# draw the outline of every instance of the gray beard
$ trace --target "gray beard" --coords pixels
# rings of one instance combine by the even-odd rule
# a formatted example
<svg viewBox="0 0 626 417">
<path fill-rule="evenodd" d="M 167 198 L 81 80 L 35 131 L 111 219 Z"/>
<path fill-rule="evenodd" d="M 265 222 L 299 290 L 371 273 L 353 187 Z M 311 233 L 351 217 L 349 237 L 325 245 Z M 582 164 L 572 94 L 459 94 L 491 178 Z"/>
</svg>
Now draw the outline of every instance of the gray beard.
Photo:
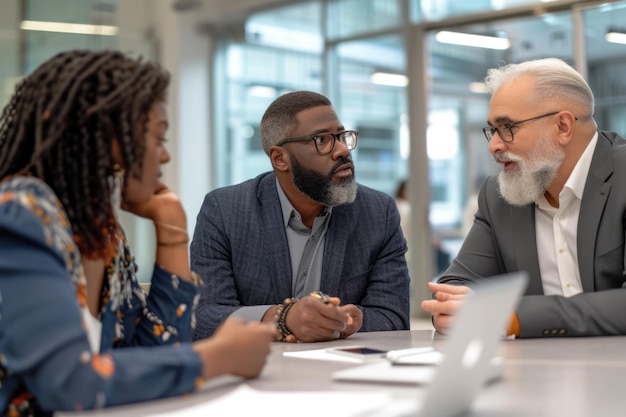
<svg viewBox="0 0 626 417">
<path fill-rule="evenodd" d="M 334 169 L 327 177 L 312 170 L 303 169 L 292 155 L 290 155 L 292 166 L 292 177 L 295 187 L 302 193 L 312 200 L 327 207 L 332 207 L 348 203 L 352 203 L 356 197 L 358 185 L 355 179 L 354 175 L 343 179 L 339 184 L 333 184 L 332 179 Z M 346 161 L 338 161 L 337 166 L 343 165 Z"/>
<path fill-rule="evenodd" d="M 498 177 L 499 191 L 507 203 L 516 206 L 522 206 L 536 202 L 543 196 L 557 174 L 558 169 L 565 157 L 563 150 L 551 143 L 549 138 L 545 135 L 540 138 L 533 151 L 526 160 L 512 153 L 508 152 L 497 155 L 496 158 L 518 162 L 518 170 L 511 172 L 501 171 Z"/>
</svg>

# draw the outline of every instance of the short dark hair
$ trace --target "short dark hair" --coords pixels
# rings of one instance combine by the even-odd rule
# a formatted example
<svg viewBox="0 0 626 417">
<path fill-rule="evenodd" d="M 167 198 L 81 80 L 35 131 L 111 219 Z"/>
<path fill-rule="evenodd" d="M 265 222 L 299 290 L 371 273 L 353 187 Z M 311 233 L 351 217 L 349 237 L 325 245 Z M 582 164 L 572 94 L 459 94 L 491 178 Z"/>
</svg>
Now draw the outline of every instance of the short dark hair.
<svg viewBox="0 0 626 417">
<path fill-rule="evenodd" d="M 269 155 L 270 148 L 286 138 L 289 133 L 294 129 L 296 122 L 296 115 L 301 111 L 320 106 L 332 106 L 332 104 L 326 96 L 312 91 L 295 91 L 280 96 L 272 102 L 265 112 L 261 120 L 260 129 L 261 143 L 265 152 Z"/>
<path fill-rule="evenodd" d="M 107 227 L 113 219 L 111 204 L 111 187 L 108 179 L 113 175 L 114 163 L 112 152 L 113 140 L 117 140 L 121 153 L 123 168 L 136 176 L 140 175 L 145 144 L 144 135 L 151 106 L 160 99 L 164 100 L 170 75 L 157 65 L 129 57 L 117 51 L 72 50 L 58 54 L 41 65 L 30 75 L 17 84 L 14 94 L 0 117 L 0 179 L 17 174 L 33 175 L 41 179 L 51 187 L 64 206 L 81 253 L 94 255 L 105 251 L 109 232 Z"/>
</svg>

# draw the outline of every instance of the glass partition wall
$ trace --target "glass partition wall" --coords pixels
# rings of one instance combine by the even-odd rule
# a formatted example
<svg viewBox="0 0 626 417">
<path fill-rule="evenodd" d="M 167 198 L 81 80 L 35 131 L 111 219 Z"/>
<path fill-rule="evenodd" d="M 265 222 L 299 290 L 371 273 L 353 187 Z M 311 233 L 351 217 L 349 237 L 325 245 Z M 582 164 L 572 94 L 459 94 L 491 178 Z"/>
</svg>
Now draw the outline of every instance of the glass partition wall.
<svg viewBox="0 0 626 417">
<path fill-rule="evenodd" d="M 272 168 L 260 146 L 258 127 L 263 110 L 280 94 L 299 89 L 317 90 L 331 97 L 345 126 L 360 131 L 359 145 L 354 151 L 357 179 L 362 183 L 393 195 L 400 180 L 408 179 L 412 206 L 409 254 L 410 269 L 414 283 L 412 302 L 415 314 L 419 314 L 419 300 L 428 297 L 424 283 L 439 272 L 459 248 L 471 215 L 474 189 L 484 177 L 497 172 L 481 130 L 486 121 L 489 97 L 480 87 L 488 68 L 527 59 L 555 56 L 568 60 L 586 76 L 597 98 L 596 119 L 600 128 L 626 135 L 626 50 L 625 39 L 626 1 L 585 2 L 570 0 L 547 2 L 532 0 L 320 0 L 312 1 L 286 1 L 284 5 L 243 13 L 239 19 L 225 19 L 220 30 L 197 35 L 213 37 L 211 138 L 211 188 L 240 182 Z M 7 0 L 0 18 L 0 46 L 4 58 L 0 66 L 3 102 L 17 80 L 55 52 L 75 47 L 95 49 L 114 47 L 135 53 L 137 42 L 126 41 L 128 35 L 68 34 L 27 30 L 19 27 L 23 20 L 87 23 L 98 26 L 113 26 L 122 15 L 129 19 L 147 19 L 154 4 L 148 1 L 126 4 L 111 0 Z M 459 45 L 459 35 L 477 35 L 496 43 L 490 47 Z M 132 18 L 119 11 L 122 6 L 143 12 Z M 148 54 L 147 59 L 158 56 L 156 42 Z M 180 142 L 198 138 L 177 138 Z M 193 184 L 194 178 L 181 178 Z"/>
<path fill-rule="evenodd" d="M 626 135 L 624 104 L 625 84 L 621 75 L 626 64 L 626 45 L 608 42 L 606 34 L 618 27 L 612 22 L 622 21 L 626 15 L 626 2 L 569 8 L 539 15 L 508 18 L 505 14 L 500 18 L 464 25 L 446 26 L 445 24 L 426 29 L 426 49 L 429 59 L 428 125 L 425 133 L 430 167 L 431 202 L 430 223 L 436 233 L 462 238 L 463 233 L 459 234 L 458 226 L 463 224 L 463 203 L 471 198 L 477 184 L 487 176 L 497 172 L 498 168 L 491 160 L 481 129 L 486 123 L 489 98 L 481 83 L 489 68 L 505 64 L 546 57 L 557 57 L 569 62 L 585 75 L 597 98 L 596 119 L 600 128 L 613 130 Z M 574 51 L 583 51 L 579 59 Z M 450 251 L 454 250 L 457 245 L 450 245 Z"/>
<path fill-rule="evenodd" d="M 368 8 L 358 8 L 359 2 L 334 2 L 329 5 L 326 24 L 322 23 L 322 3 L 315 1 L 252 15 L 245 23 L 245 34 L 242 39 L 227 39 L 218 53 L 222 54 L 224 63 L 223 78 L 216 83 L 223 86 L 215 104 L 225 105 L 223 130 L 215 132 L 222 152 L 215 156 L 218 186 L 240 182 L 272 168 L 260 145 L 258 126 L 263 112 L 274 99 L 285 92 L 304 89 L 325 92 L 331 99 L 344 125 L 360 132 L 359 145 L 353 153 L 357 166 L 357 174 L 360 181 L 391 194 L 400 178 L 407 176 L 406 162 L 408 147 L 405 87 L 406 83 L 405 48 L 402 36 L 398 35 L 401 1 L 381 2 L 384 19 L 375 19 L 375 10 Z M 335 44 L 328 39 L 357 33 L 368 28 L 367 22 L 377 22 L 376 26 L 393 26 L 396 33 L 364 39 L 355 38 Z M 389 80 L 383 77 L 401 77 L 400 81 Z M 349 15 L 357 10 L 358 19 Z"/>
<path fill-rule="evenodd" d="M 417 210 L 413 210 L 409 254 L 413 281 L 413 306 L 427 296 L 424 283 L 443 269 L 458 250 L 473 216 L 475 192 L 484 178 L 497 172 L 481 130 L 486 123 L 489 98 L 481 83 L 488 68 L 529 59 L 554 56 L 567 60 L 587 76 L 598 98 L 597 120 L 600 126 L 626 134 L 621 73 L 626 62 L 624 45 L 607 43 L 605 36 L 610 27 L 616 29 L 625 12 L 624 1 L 581 6 L 580 2 L 484 1 L 473 2 L 435 1 L 381 1 L 331 0 L 302 2 L 252 15 L 246 21 L 245 36 L 241 39 L 222 39 L 226 60 L 222 78 L 215 82 L 228 86 L 215 104 L 226 105 L 224 129 L 215 133 L 229 158 L 216 154 L 218 186 L 239 182 L 271 168 L 270 163 L 258 144 L 258 124 L 263 111 L 272 100 L 282 93 L 298 89 L 311 89 L 327 94 L 333 102 L 343 123 L 360 132 L 359 146 L 353 151 L 357 179 L 364 184 L 393 195 L 400 180 L 409 179 L 411 200 Z M 494 44 L 471 45 L 463 40 L 463 35 L 477 35 L 480 39 Z"/>
</svg>

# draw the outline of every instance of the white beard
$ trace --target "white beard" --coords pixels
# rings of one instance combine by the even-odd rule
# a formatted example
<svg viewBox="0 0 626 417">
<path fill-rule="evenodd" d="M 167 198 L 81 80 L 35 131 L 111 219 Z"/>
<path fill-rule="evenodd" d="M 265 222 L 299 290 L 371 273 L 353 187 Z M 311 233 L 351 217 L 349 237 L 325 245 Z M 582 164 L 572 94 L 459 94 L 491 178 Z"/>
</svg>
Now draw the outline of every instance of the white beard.
<svg viewBox="0 0 626 417">
<path fill-rule="evenodd" d="M 538 201 L 541 196 L 545 194 L 547 189 L 556 176 L 557 171 L 565 157 L 564 151 L 557 145 L 553 144 L 550 138 L 546 135 L 541 135 L 534 148 L 526 160 L 510 152 L 501 153 L 494 156 L 495 160 L 509 160 L 517 163 L 517 169 L 513 171 L 501 171 L 498 177 L 498 181 L 500 193 L 507 203 L 516 206 L 523 206 Z"/>
</svg>

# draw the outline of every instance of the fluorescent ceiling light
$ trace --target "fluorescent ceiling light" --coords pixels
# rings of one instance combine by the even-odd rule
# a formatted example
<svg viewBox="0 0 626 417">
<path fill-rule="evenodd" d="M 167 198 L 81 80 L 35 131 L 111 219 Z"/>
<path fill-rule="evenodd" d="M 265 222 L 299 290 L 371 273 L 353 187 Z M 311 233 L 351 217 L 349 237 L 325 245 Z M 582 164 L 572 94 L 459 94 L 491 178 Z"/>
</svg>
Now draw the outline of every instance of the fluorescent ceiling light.
<svg viewBox="0 0 626 417">
<path fill-rule="evenodd" d="M 310 33 L 302 30 L 282 28 L 267 24 L 263 24 L 255 22 L 250 22 L 245 25 L 246 38 L 251 43 L 299 51 L 315 53 L 321 53 L 324 47 L 323 38 L 315 33 Z"/>
<path fill-rule="evenodd" d="M 618 32 L 612 30 L 608 32 L 605 36 L 606 41 L 614 43 L 626 44 L 626 33 Z"/>
<path fill-rule="evenodd" d="M 511 44 L 507 38 L 503 38 L 490 36 L 478 35 L 446 31 L 441 31 L 436 34 L 436 39 L 438 42 L 458 45 L 500 50 L 505 50 L 510 48 Z"/>
<path fill-rule="evenodd" d="M 247 91 L 249 96 L 268 98 L 273 98 L 277 96 L 277 91 L 274 87 L 258 85 L 254 85 L 248 87 Z"/>
<path fill-rule="evenodd" d="M 78 34 L 114 36 L 118 33 L 118 27 L 114 26 L 85 24 L 67 23 L 58 22 L 36 21 L 25 20 L 20 23 L 20 29 L 24 30 L 41 31 Z"/>
<path fill-rule="evenodd" d="M 372 74 L 370 78 L 372 83 L 380 85 L 394 86 L 401 87 L 406 87 L 409 83 L 408 77 L 404 75 L 400 74 L 385 73 L 381 72 L 377 72 Z"/>
</svg>

